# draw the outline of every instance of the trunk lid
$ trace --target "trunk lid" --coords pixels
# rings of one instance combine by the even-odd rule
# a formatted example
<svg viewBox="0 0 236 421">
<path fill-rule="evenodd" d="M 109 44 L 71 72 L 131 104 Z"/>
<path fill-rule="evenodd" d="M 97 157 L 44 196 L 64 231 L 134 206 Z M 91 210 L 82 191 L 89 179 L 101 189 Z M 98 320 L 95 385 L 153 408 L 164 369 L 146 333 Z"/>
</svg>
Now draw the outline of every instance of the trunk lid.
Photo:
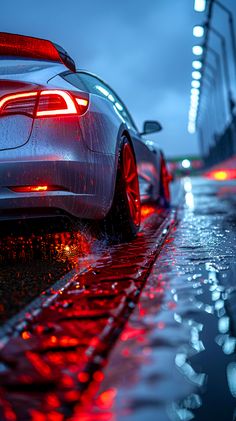
<svg viewBox="0 0 236 421">
<path fill-rule="evenodd" d="M 33 119 L 29 116 L 22 114 L 14 114 L 10 115 L 0 115 L 0 151 L 10 149 L 17 148 L 23 146 L 29 139 L 31 132 L 33 124 Z M 14 94 L 12 95 L 22 92 L 29 92 L 37 89 L 37 85 L 32 84 L 24 82 L 7 80 L 0 80 L 0 101 L 4 96 Z"/>
</svg>

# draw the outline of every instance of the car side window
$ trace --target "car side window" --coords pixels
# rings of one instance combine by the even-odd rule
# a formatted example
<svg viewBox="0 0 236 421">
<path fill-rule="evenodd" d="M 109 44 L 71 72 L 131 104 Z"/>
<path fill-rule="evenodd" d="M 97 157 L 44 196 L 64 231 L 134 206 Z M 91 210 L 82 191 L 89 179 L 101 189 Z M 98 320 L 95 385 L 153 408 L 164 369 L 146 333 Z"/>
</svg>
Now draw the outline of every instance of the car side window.
<svg viewBox="0 0 236 421">
<path fill-rule="evenodd" d="M 84 83 L 82 79 L 80 78 L 78 73 L 69 73 L 67 74 L 62 74 L 61 76 L 68 82 L 72 85 L 81 90 L 86 91 L 88 90 L 88 88 Z"/>
<path fill-rule="evenodd" d="M 92 93 L 98 95 L 102 97 L 106 97 L 109 101 L 111 101 L 116 109 L 121 115 L 129 127 L 132 127 L 135 131 L 137 130 L 133 121 L 128 111 L 123 103 L 120 99 L 115 93 L 112 89 L 99 79 L 92 75 L 83 72 L 79 72 L 78 74 L 80 78 L 87 87 L 88 91 Z"/>
</svg>

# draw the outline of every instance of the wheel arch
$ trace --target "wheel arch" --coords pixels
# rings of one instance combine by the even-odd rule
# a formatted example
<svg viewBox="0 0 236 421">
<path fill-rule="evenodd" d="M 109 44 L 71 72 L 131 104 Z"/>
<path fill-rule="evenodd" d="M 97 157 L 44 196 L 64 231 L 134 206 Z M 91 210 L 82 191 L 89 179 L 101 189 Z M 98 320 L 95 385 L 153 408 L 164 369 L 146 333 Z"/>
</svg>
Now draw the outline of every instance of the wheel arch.
<svg viewBox="0 0 236 421">
<path fill-rule="evenodd" d="M 135 160 L 136 162 L 136 157 L 134 148 L 132 138 L 126 125 L 125 124 L 121 124 L 117 135 L 115 153 L 116 157 L 115 162 L 115 172 L 116 176 L 111 189 L 111 193 L 109 203 L 109 207 L 108 212 L 109 212 L 113 202 L 115 192 L 116 180 L 118 167 L 119 155 L 121 140 L 123 136 L 126 136 L 130 143 L 133 151 L 134 152 Z"/>
</svg>

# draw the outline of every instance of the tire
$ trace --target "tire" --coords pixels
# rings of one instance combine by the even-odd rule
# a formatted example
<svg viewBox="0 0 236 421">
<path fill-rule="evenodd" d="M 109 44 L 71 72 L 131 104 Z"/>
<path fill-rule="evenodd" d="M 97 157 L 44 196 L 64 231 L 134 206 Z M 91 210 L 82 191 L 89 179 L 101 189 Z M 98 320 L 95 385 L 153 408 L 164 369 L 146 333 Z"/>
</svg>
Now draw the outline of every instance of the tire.
<svg viewBox="0 0 236 421">
<path fill-rule="evenodd" d="M 118 164 L 115 191 L 112 206 L 107 216 L 104 221 L 104 228 L 106 234 L 112 242 L 126 242 L 132 240 L 136 235 L 140 227 L 141 209 L 139 187 L 138 177 L 135 156 L 131 143 L 126 136 L 122 136 L 121 140 Z"/>
<path fill-rule="evenodd" d="M 165 160 L 162 156 L 161 161 L 161 172 L 160 181 L 161 179 L 160 188 L 160 202 L 159 200 L 160 205 L 166 208 L 168 208 L 170 207 L 170 203 L 171 197 L 170 198 L 169 179 L 169 175 L 166 164 Z"/>
</svg>

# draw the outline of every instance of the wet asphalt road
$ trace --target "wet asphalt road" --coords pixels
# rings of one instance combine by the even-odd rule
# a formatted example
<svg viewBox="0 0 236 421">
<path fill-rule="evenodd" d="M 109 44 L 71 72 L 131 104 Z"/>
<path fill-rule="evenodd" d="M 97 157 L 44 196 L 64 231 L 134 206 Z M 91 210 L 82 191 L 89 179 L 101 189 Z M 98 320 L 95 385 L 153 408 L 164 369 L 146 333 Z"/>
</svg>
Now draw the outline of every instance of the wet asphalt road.
<svg viewBox="0 0 236 421">
<path fill-rule="evenodd" d="M 219 183 L 200 178 L 183 180 L 181 185 L 174 185 L 175 204 L 179 205 L 178 215 L 179 223 L 167 232 L 174 216 L 147 205 L 143 210 L 143 230 L 136 243 L 111 249 L 105 239 L 99 241 L 93 231 L 87 227 L 70 231 L 35 233 L 14 236 L 6 229 L 1 239 L 1 298 L 0 302 L 1 320 L 3 324 L 0 345 L 0 383 L 2 387 L 2 397 L 0 401 L 0 421 L 17 420 L 76 420 L 161 420 L 230 421 L 234 419 L 236 388 L 236 364 L 235 360 L 236 328 L 236 289 L 235 285 L 236 263 L 235 226 L 236 182 Z M 18 319 L 17 313 L 39 295 L 33 307 L 27 313 L 27 326 L 23 324 L 25 313 Z M 7 319 L 16 314 L 11 327 L 18 323 L 7 339 L 4 335 L 9 327 Z M 156 258 L 159 249 L 157 243 L 164 231 L 166 239 L 160 255 Z M 23 409 L 30 400 L 33 408 L 26 413 Z M 166 217 L 170 223 L 167 227 L 163 225 Z M 116 340 L 116 344 L 109 358 L 109 352 Z M 37 313 L 41 305 L 43 316 Z M 78 384 L 73 383 L 75 373 Z M 60 320 L 54 317 L 61 312 Z M 56 299 L 53 305 L 51 301 L 55 295 Z"/>
<path fill-rule="evenodd" d="M 22 270 L 14 286 L 14 301 L 6 287 L 9 303 L 4 297 L 3 301 L 9 311 L 1 319 L 8 318 L 0 329 L 0 383 L 1 387 L 0 410 L 0 420 L 41 421 L 70 419 L 74 411 L 74 407 L 81 403 L 88 390 L 97 388 L 103 377 L 102 369 L 106 363 L 111 349 L 118 337 L 137 302 L 146 280 L 163 243 L 176 222 L 176 213 L 174 209 L 167 210 L 151 205 L 144 205 L 142 209 L 142 222 L 139 234 L 131 243 L 114 245 L 108 244 L 105 236 L 97 240 L 94 227 L 89 230 L 87 225 L 71 232 L 36 234 L 25 233 L 14 237 L 13 246 L 9 235 L 3 238 L 6 245 L 6 262 L 14 274 L 13 262 L 17 260 L 17 270 Z M 33 287 L 29 292 L 34 299 L 25 307 L 30 298 L 26 291 L 21 291 L 22 280 L 27 280 L 29 288 L 31 282 Z M 61 278 L 56 280 L 58 267 L 57 262 L 66 273 Z M 41 273 L 45 275 L 41 283 Z M 15 308 L 11 310 L 11 301 Z M 29 230 L 28 223 L 24 229 Z M 47 289 L 43 289 L 44 281 Z"/>
<path fill-rule="evenodd" d="M 179 212 L 179 224 L 175 231 L 171 233 L 154 265 L 139 302 L 111 356 L 109 363 L 105 371 L 105 379 L 90 408 L 84 410 L 92 420 L 107 415 L 107 419 L 131 421 L 153 420 L 170 421 L 190 420 L 205 421 L 230 421 L 236 419 L 236 361 L 235 356 L 236 334 L 236 199 L 236 182 L 219 183 L 201 179 L 183 179 L 184 200 Z M 105 395 L 108 399 L 107 407 L 102 403 Z"/>
</svg>

